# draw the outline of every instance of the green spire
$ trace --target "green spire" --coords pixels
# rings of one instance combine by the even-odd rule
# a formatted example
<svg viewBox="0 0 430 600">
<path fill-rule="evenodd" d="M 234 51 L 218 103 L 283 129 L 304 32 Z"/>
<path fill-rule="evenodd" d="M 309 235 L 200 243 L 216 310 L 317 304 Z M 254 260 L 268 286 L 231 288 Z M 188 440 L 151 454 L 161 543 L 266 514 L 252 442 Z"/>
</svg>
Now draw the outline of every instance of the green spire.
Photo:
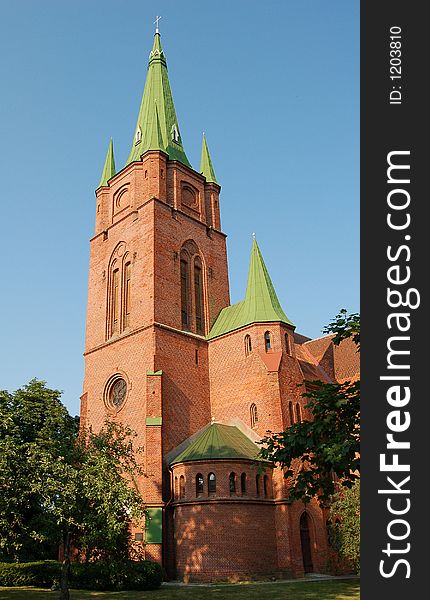
<svg viewBox="0 0 430 600">
<path fill-rule="evenodd" d="M 252 322 L 265 321 L 280 321 L 292 324 L 282 309 L 260 250 L 256 240 L 253 239 L 251 256 L 245 302 L 248 306 L 249 313 L 252 318 Z"/>
<path fill-rule="evenodd" d="M 224 308 L 220 313 L 209 334 L 208 340 L 253 323 L 264 322 L 282 322 L 294 326 L 282 309 L 257 242 L 253 239 L 247 287 L 245 300 L 234 305 Z"/>
<path fill-rule="evenodd" d="M 206 139 L 205 134 L 203 134 L 202 147 L 201 159 L 200 168 L 200 173 L 205 176 L 207 182 L 209 183 L 213 182 L 218 184 L 215 174 L 207 143 Z"/>
<path fill-rule="evenodd" d="M 171 160 L 177 160 L 188 166 L 191 166 L 184 152 L 168 76 L 166 59 L 161 45 L 160 34 L 156 32 L 154 38 L 154 43 L 149 58 L 148 71 L 131 150 L 126 164 L 140 160 L 140 156 L 153 145 L 154 121 L 154 115 L 158 114 L 158 128 L 163 144 L 157 142 L 158 146 L 166 152 Z M 153 109 L 156 103 L 156 110 Z"/>
<path fill-rule="evenodd" d="M 108 186 L 108 180 L 113 177 L 116 173 L 114 155 L 113 142 L 111 137 L 110 141 L 105 161 L 104 167 L 99 185 L 98 187 L 104 186 Z"/>
</svg>

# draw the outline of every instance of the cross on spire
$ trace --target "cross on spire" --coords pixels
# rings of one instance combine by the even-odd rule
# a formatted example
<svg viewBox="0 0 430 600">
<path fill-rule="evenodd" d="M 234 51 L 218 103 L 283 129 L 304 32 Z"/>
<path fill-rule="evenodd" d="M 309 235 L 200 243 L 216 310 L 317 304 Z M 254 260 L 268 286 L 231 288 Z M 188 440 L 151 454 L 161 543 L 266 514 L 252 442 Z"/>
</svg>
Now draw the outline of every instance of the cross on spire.
<svg viewBox="0 0 430 600">
<path fill-rule="evenodd" d="M 159 26 L 158 28 L 159 21 L 161 18 L 161 16 L 156 16 L 156 20 L 154 22 L 155 26 L 156 24 L 156 29 L 155 33 L 159 33 Z"/>
</svg>

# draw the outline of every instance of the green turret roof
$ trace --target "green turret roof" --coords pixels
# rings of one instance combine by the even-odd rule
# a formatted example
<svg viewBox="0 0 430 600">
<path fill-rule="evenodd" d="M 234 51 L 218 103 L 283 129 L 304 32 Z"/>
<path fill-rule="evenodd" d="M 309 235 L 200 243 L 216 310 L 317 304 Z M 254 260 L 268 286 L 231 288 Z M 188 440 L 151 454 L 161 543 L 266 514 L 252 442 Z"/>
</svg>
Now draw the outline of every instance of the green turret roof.
<svg viewBox="0 0 430 600">
<path fill-rule="evenodd" d="M 213 423 L 206 428 L 192 443 L 171 462 L 171 464 L 201 460 L 232 459 L 238 459 L 255 460 L 259 452 L 260 448 L 235 426 L 224 425 Z"/>
<path fill-rule="evenodd" d="M 253 241 L 245 300 L 234 305 L 224 308 L 219 315 L 207 337 L 211 339 L 253 323 L 264 322 L 282 322 L 294 326 L 283 311 L 277 296 L 256 240 Z"/>
<path fill-rule="evenodd" d="M 98 187 L 107 186 L 107 181 L 111 178 L 116 174 L 114 157 L 113 142 L 111 137 L 109 144 L 104 166 L 100 182 Z"/>
<path fill-rule="evenodd" d="M 211 158 L 209 152 L 205 135 L 203 134 L 202 148 L 200 168 L 200 173 L 205 176 L 207 182 L 209 183 L 213 182 L 218 184 L 215 174 Z"/>
<path fill-rule="evenodd" d="M 159 135 L 161 142 L 158 143 L 159 149 L 167 153 L 170 159 L 179 161 L 186 165 L 191 166 L 184 152 L 168 76 L 166 59 L 161 45 L 160 34 L 156 32 L 154 38 L 154 43 L 149 58 L 148 71 L 131 150 L 127 160 L 126 165 L 134 161 L 139 161 L 141 156 L 152 143 L 155 116 L 158 112 L 159 126 Z M 156 110 L 153 109 L 156 103 Z"/>
</svg>

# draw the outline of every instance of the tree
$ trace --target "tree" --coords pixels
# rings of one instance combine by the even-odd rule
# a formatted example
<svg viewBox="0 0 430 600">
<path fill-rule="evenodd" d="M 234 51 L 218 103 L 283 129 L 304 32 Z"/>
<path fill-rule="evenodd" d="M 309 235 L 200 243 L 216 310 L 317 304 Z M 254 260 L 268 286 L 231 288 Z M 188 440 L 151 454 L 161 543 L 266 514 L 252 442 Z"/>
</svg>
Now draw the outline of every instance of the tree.
<svg viewBox="0 0 430 600">
<path fill-rule="evenodd" d="M 141 522 L 145 513 L 143 500 L 136 484 L 136 476 L 142 473 L 136 458 L 140 451 L 133 448 L 133 438 L 137 435 L 122 424 L 107 421 L 99 433 L 95 434 L 90 430 L 82 432 L 68 457 L 52 462 L 49 453 L 40 453 L 32 458 L 39 464 L 38 475 L 34 483 L 35 488 L 41 494 L 44 509 L 51 515 L 62 541 L 64 556 L 61 580 L 61 600 L 69 599 L 68 586 L 72 551 L 84 560 L 107 560 L 119 565 L 131 557 L 139 557 L 130 540 L 130 522 Z"/>
<path fill-rule="evenodd" d="M 142 473 L 138 462 L 139 450 L 132 445 L 137 434 L 119 423 L 106 422 L 100 432 L 82 431 L 78 434 L 78 419 L 70 416 L 60 400 L 61 392 L 47 388 L 44 382 L 32 380 L 29 384 L 13 393 L 0 391 L 0 549 L 2 558 L 8 560 L 25 560 L 57 557 L 60 543 L 63 547 L 64 555 L 61 583 L 61 599 L 69 599 L 68 582 L 72 552 L 83 560 L 111 560 L 118 564 L 133 556 L 133 547 L 130 542 L 130 525 L 132 521 L 140 522 L 144 515 L 143 499 L 137 488 L 136 479 Z"/>
<path fill-rule="evenodd" d="M 39 492 L 34 487 L 35 466 L 29 458 L 47 452 L 53 462 L 67 454 L 73 446 L 78 430 L 78 419 L 70 416 L 60 400 L 61 392 L 47 388 L 44 382 L 33 379 L 29 384 L 12 393 L 0 390 L 0 560 L 21 560 L 55 558 L 58 552 L 55 527 L 50 516 L 43 508 Z"/>
<path fill-rule="evenodd" d="M 331 527 L 331 535 L 332 543 L 341 557 L 345 558 L 349 562 L 356 572 L 359 571 L 360 563 L 360 482 L 358 479 L 351 488 L 345 488 L 337 492 L 330 507 L 330 515 L 332 522 Z"/>
<path fill-rule="evenodd" d="M 311 421 L 306 420 L 294 424 L 284 432 L 267 435 L 261 442 L 264 446 L 260 452 L 262 457 L 279 465 L 285 469 L 285 476 L 292 478 L 288 498 L 308 502 L 317 495 L 321 503 L 329 503 L 338 486 L 351 487 L 359 477 L 360 469 L 360 385 L 359 381 L 339 383 L 324 383 L 320 381 L 304 382 L 308 390 L 301 395 L 309 400 L 306 405 L 313 417 Z M 351 338 L 359 349 L 360 337 L 360 318 L 358 314 L 348 315 L 344 308 L 324 330 L 325 333 L 334 333 L 333 342 L 336 346 L 347 338 Z"/>
</svg>

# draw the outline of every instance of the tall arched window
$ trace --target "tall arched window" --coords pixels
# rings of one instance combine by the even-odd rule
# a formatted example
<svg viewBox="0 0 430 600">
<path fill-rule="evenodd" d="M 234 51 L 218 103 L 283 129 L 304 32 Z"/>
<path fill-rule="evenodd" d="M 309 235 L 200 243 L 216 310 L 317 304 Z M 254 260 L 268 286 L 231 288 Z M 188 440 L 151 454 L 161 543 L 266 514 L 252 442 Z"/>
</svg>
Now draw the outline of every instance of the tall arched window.
<svg viewBox="0 0 430 600">
<path fill-rule="evenodd" d="M 251 428 L 254 428 L 256 425 L 258 421 L 258 417 L 256 404 L 254 403 L 252 403 L 250 407 L 250 416 Z"/>
<path fill-rule="evenodd" d="M 126 262 L 124 269 L 124 288 L 123 311 L 123 318 L 124 328 L 128 327 L 130 323 L 131 296 L 131 262 Z"/>
<path fill-rule="evenodd" d="M 260 496 L 260 478 L 261 480 L 260 474 L 257 474 L 256 477 L 256 495 L 259 496 Z"/>
<path fill-rule="evenodd" d="M 190 330 L 190 314 L 189 273 L 189 264 L 185 257 L 181 257 L 180 264 L 181 288 L 181 309 L 182 329 L 186 330 Z"/>
<path fill-rule="evenodd" d="M 269 480 L 268 475 L 264 475 L 263 480 L 263 490 L 264 496 L 265 498 L 269 497 Z"/>
<path fill-rule="evenodd" d="M 201 261 L 199 257 L 196 257 L 194 263 L 194 287 L 195 309 L 196 333 L 202 335 L 204 334 L 204 321 L 203 298 L 203 290 L 202 267 Z"/>
<path fill-rule="evenodd" d="M 230 495 L 236 495 L 236 475 L 233 471 L 229 476 L 229 487 Z"/>
<path fill-rule="evenodd" d="M 290 338 L 288 333 L 286 333 L 285 336 L 285 341 L 286 353 L 289 355 L 291 355 L 291 351 Z"/>
<path fill-rule="evenodd" d="M 185 498 L 185 477 L 182 475 L 181 474 L 179 481 L 179 497 L 181 498 Z"/>
<path fill-rule="evenodd" d="M 214 494 L 216 491 L 216 477 L 214 473 L 212 472 L 208 474 L 208 494 Z"/>
<path fill-rule="evenodd" d="M 291 427 L 294 423 L 294 418 L 293 405 L 292 401 L 289 401 L 288 405 L 289 409 L 289 413 L 290 425 Z"/>
<path fill-rule="evenodd" d="M 200 335 L 205 335 L 205 307 L 204 303 L 205 295 L 204 289 L 205 283 L 203 262 L 196 244 L 192 240 L 188 240 L 183 244 L 180 254 L 180 277 L 181 299 L 181 326 L 183 330 L 192 331 Z"/>
<path fill-rule="evenodd" d="M 204 482 L 203 475 L 200 473 L 199 472 L 196 476 L 196 496 L 203 494 L 204 488 Z"/>
<path fill-rule="evenodd" d="M 251 336 L 247 334 L 244 339 L 245 351 L 245 355 L 248 356 L 252 351 L 252 347 Z"/>
<path fill-rule="evenodd" d="M 301 408 L 299 404 L 300 403 L 296 403 L 295 410 L 296 408 L 296 420 L 297 422 L 301 422 L 302 421 Z"/>
<path fill-rule="evenodd" d="M 246 495 L 247 489 L 247 480 L 246 473 L 242 473 L 241 476 L 241 493 L 242 495 Z"/>
<path fill-rule="evenodd" d="M 271 335 L 269 331 L 266 331 L 264 335 L 265 349 L 266 353 L 267 352 L 271 349 Z"/>
<path fill-rule="evenodd" d="M 130 325 L 131 305 L 131 285 L 132 263 L 130 259 L 130 253 L 126 251 L 126 246 L 125 242 L 120 242 L 116 247 L 112 254 L 108 267 L 107 288 L 106 336 L 107 339 L 116 334 L 120 334 Z"/>
<path fill-rule="evenodd" d="M 113 334 L 118 332 L 119 328 L 119 299 L 120 301 L 119 290 L 120 281 L 119 274 L 119 268 L 114 268 L 112 275 L 111 300 L 111 333 Z"/>
<path fill-rule="evenodd" d="M 174 483 L 174 498 L 177 499 L 179 495 L 178 481 L 178 477 L 175 476 Z"/>
</svg>

